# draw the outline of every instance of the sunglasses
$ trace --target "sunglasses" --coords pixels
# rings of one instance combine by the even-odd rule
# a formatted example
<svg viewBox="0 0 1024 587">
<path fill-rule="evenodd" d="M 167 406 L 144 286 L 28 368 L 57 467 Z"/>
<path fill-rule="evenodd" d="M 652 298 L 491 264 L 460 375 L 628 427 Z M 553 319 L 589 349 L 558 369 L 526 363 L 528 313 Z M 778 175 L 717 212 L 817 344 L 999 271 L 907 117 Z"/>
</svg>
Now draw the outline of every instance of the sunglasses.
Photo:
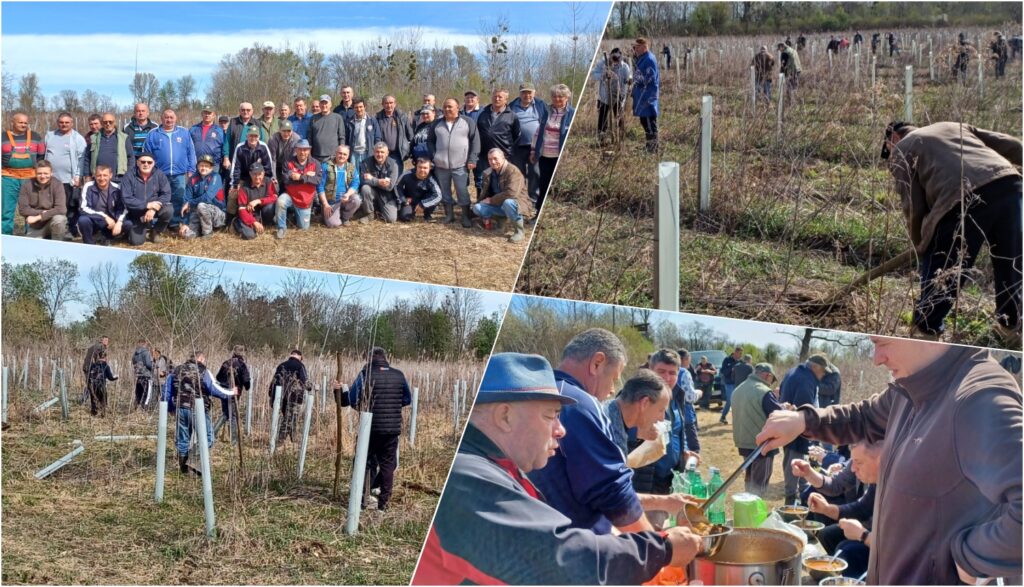
<svg viewBox="0 0 1024 587">
<path fill-rule="evenodd" d="M 141 165 L 153 165 L 154 163 L 153 161 L 147 160 L 140 160 L 137 162 Z"/>
</svg>

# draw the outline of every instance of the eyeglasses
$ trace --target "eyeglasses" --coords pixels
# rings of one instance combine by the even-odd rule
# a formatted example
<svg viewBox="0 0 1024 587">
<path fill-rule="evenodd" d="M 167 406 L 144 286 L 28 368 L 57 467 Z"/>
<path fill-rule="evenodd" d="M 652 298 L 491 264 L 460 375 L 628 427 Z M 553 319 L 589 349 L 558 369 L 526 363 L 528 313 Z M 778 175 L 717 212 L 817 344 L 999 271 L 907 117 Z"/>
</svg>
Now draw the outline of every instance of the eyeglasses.
<svg viewBox="0 0 1024 587">
<path fill-rule="evenodd" d="M 103 119 L 102 124 L 107 124 L 111 125 L 115 124 L 115 121 L 113 120 L 104 120 Z"/>
<path fill-rule="evenodd" d="M 152 161 L 148 161 L 150 160 L 144 161 L 141 160 L 137 162 L 141 165 L 152 165 L 155 163 Z"/>
</svg>

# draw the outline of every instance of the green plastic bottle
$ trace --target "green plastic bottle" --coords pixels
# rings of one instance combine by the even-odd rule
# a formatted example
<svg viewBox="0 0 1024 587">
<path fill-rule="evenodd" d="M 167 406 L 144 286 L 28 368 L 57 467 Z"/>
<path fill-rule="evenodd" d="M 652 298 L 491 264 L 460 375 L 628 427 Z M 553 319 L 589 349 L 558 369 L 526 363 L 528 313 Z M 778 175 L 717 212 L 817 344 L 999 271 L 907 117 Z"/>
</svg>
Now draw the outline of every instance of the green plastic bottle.
<svg viewBox="0 0 1024 587">
<path fill-rule="evenodd" d="M 720 496 L 708 507 L 708 519 L 713 524 L 726 524 L 726 509 L 724 496 Z M 711 477 L 708 483 L 707 491 L 709 495 L 714 494 L 723 484 L 719 469 L 715 467 L 710 467 Z"/>
<path fill-rule="evenodd" d="M 708 496 L 707 487 L 704 483 L 699 470 L 694 469 L 691 472 L 690 488 L 692 496 L 699 499 L 706 499 Z"/>
</svg>

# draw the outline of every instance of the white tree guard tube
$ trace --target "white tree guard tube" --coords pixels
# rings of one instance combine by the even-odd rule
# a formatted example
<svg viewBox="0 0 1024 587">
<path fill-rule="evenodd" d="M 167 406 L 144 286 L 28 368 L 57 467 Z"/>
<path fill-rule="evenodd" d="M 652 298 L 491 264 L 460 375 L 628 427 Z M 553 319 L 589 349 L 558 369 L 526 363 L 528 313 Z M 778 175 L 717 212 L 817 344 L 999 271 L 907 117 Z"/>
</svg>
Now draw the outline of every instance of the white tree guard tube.
<svg viewBox="0 0 1024 587">
<path fill-rule="evenodd" d="M 369 412 L 359 412 L 359 419 L 355 458 L 353 466 L 349 500 L 348 515 L 345 531 L 350 535 L 357 535 L 359 523 L 361 511 L 361 503 L 365 478 L 369 439 L 373 414 Z"/>
<path fill-rule="evenodd" d="M 42 480 L 68 464 L 73 459 L 84 451 L 85 447 L 80 440 L 76 440 L 72 443 L 75 448 L 70 452 L 53 463 L 33 474 L 37 480 Z"/>
<path fill-rule="evenodd" d="M 155 503 L 161 503 L 163 499 L 165 469 L 166 461 L 167 437 L 168 405 L 167 401 L 159 401 L 159 408 L 156 461 L 156 481 L 154 495 Z"/>
<path fill-rule="evenodd" d="M 195 409 L 192 416 L 196 419 L 197 443 L 199 447 L 201 463 L 206 535 L 210 538 L 214 538 L 215 530 L 215 517 L 212 486 L 212 480 L 205 408 L 202 398 L 198 396 L 195 400 Z"/>
<path fill-rule="evenodd" d="M 298 480 L 302 478 L 304 470 L 304 466 L 308 443 L 312 415 L 314 404 L 317 398 L 311 393 L 306 395 L 305 400 L 305 413 L 302 440 L 297 468 L 297 474 Z"/>
<path fill-rule="evenodd" d="M 410 446 L 415 447 L 416 435 L 416 430 L 418 414 L 419 392 L 418 387 L 414 387 L 412 391 L 411 414 L 409 433 L 409 442 Z"/>
<path fill-rule="evenodd" d="M 275 386 L 275 393 L 271 418 L 271 425 L 269 443 L 269 450 L 271 457 L 275 453 L 277 440 L 281 406 L 282 400 L 282 386 Z"/>
</svg>

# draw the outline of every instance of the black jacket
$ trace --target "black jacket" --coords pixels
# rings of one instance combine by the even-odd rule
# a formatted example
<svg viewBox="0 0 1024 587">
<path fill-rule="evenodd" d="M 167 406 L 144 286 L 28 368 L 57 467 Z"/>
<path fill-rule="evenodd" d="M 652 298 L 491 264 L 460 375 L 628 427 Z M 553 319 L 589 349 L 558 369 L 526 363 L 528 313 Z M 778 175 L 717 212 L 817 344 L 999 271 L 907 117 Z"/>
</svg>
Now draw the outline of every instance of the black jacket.
<svg viewBox="0 0 1024 587">
<path fill-rule="evenodd" d="M 236 388 L 243 390 L 248 390 L 251 386 L 251 378 L 249 370 L 244 358 L 234 356 L 223 362 L 216 376 L 217 382 L 223 387 L 230 388 L 229 381 L 229 374 L 232 369 L 234 370 L 234 384 Z"/>
<path fill-rule="evenodd" d="M 404 374 L 400 371 L 391 367 L 385 359 L 375 357 L 369 364 L 364 366 L 354 383 L 350 394 L 354 400 L 352 404 L 362 411 L 368 411 L 373 413 L 371 433 L 384 434 L 400 434 L 402 427 L 402 407 L 411 403 L 411 393 Z"/>
<path fill-rule="evenodd" d="M 269 387 L 268 394 L 271 402 L 273 404 L 275 387 L 280 385 L 285 395 L 289 401 L 296 401 L 300 403 L 303 401 L 308 379 L 306 368 L 300 359 L 290 357 L 277 366 Z"/>
<path fill-rule="evenodd" d="M 486 166 L 487 153 L 493 148 L 500 148 L 505 154 L 507 158 L 511 158 L 513 149 L 518 141 L 520 133 L 520 126 L 519 119 L 508 105 L 501 114 L 495 114 L 490 104 L 482 110 L 477 122 L 477 129 L 480 139 L 480 149 L 479 156 Z"/>
</svg>

